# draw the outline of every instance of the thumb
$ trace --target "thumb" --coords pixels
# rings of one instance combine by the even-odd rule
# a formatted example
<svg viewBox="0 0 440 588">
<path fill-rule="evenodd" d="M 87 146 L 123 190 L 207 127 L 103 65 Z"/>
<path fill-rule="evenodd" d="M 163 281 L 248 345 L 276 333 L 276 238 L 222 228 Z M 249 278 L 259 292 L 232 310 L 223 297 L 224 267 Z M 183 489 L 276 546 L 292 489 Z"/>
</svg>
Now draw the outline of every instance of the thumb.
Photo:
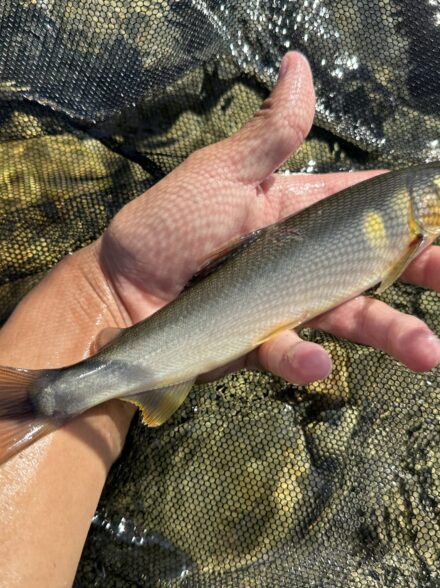
<svg viewBox="0 0 440 588">
<path fill-rule="evenodd" d="M 240 131 L 217 146 L 221 151 L 223 163 L 234 179 L 247 183 L 260 183 L 275 170 L 300 146 L 310 130 L 313 120 L 315 105 L 315 97 L 311 70 L 307 60 L 301 53 L 289 52 L 284 57 L 281 64 L 277 83 L 271 94 L 256 114 Z"/>
</svg>

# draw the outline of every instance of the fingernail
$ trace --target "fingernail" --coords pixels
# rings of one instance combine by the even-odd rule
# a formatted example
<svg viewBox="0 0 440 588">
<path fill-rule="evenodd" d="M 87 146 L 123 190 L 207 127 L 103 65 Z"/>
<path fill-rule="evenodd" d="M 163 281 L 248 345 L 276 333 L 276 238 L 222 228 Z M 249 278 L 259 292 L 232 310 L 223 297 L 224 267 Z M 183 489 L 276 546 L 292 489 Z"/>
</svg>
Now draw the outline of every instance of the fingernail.
<svg viewBox="0 0 440 588">
<path fill-rule="evenodd" d="M 285 56 L 284 56 L 281 62 L 278 75 L 278 81 L 285 77 L 288 71 L 289 67 L 289 59 Z"/>
</svg>

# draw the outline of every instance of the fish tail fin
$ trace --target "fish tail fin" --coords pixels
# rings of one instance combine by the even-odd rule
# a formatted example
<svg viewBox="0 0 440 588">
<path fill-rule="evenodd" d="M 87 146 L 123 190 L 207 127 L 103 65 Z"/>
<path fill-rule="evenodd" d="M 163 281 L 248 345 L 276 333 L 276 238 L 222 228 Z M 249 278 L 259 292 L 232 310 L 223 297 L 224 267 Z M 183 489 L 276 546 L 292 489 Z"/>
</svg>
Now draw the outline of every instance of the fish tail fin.
<svg viewBox="0 0 440 588">
<path fill-rule="evenodd" d="M 50 370 L 30 370 L 0 366 L 0 464 L 4 462 L 39 438 L 62 425 L 60 421 L 52 420 L 39 414 L 32 397 L 32 392 L 36 382 Z"/>
</svg>

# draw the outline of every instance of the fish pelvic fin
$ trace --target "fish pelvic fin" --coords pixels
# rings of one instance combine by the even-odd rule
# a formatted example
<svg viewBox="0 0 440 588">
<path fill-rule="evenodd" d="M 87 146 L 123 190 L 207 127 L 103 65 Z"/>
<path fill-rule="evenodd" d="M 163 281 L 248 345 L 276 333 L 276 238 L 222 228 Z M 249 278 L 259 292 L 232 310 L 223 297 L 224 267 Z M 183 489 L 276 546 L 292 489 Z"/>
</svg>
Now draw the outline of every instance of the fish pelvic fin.
<svg viewBox="0 0 440 588">
<path fill-rule="evenodd" d="M 254 343 L 255 347 L 260 345 L 272 339 L 284 331 L 296 328 L 306 321 L 311 318 L 309 313 L 302 313 L 296 317 L 289 320 L 285 322 L 280 323 L 271 327 L 270 331 L 259 337 Z"/>
<path fill-rule="evenodd" d="M 159 426 L 171 417 L 174 412 L 179 408 L 186 398 L 193 385 L 195 379 L 160 388 L 150 390 L 141 393 L 128 396 L 124 396 L 121 400 L 132 403 L 141 410 L 142 420 L 143 424 L 153 427 Z"/>
<path fill-rule="evenodd" d="M 5 367 L 0 366 L 0 464 L 5 462 L 11 457 L 41 437 L 61 426 L 61 421 L 50 420 L 46 417 L 39 415 L 32 398 L 32 393 L 35 383 L 49 370 L 33 370 Z"/>
</svg>

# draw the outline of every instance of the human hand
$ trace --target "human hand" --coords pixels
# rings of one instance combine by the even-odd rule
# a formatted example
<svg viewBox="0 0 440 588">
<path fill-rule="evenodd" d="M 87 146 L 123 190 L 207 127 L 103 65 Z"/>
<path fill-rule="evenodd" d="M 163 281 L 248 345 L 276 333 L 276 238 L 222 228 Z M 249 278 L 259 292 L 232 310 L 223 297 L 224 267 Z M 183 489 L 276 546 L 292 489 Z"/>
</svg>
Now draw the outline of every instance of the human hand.
<svg viewBox="0 0 440 588">
<path fill-rule="evenodd" d="M 254 118 L 234 136 L 196 152 L 164 179 L 121 210 L 102 237 L 97 242 L 63 261 L 18 308 L 0 335 L 7 339 L 13 334 L 19 343 L 16 332 L 33 324 L 35 345 L 24 351 L 18 343 L 7 362 L 31 367 L 51 367 L 72 363 L 89 354 L 93 341 L 100 330 L 108 326 L 128 326 L 143 319 L 176 297 L 191 277 L 214 250 L 235 238 L 298 211 L 319 199 L 379 172 L 363 172 L 354 174 L 286 175 L 273 173 L 301 144 L 311 127 L 314 110 L 314 97 L 311 73 L 307 62 L 299 53 L 289 53 L 283 60 L 277 86 Z M 338 335 L 381 348 L 415 370 L 429 370 L 440 361 L 440 343 L 423 322 L 414 317 L 405 315 L 374 299 L 358 297 L 309 323 Z M 323 348 L 314 343 L 302 341 L 295 331 L 286 331 L 239 360 L 200 377 L 205 380 L 242 367 L 268 369 L 294 383 L 301 384 L 326 377 L 331 371 L 331 359 Z M 406 271 L 406 278 L 426 286 L 440 288 L 437 268 L 440 261 L 439 248 L 431 247 Z M 48 316 L 52 316 L 45 329 L 49 347 L 41 349 L 39 323 Z M 60 322 L 69 324 L 69 341 L 60 346 L 57 340 Z M 73 283 L 77 295 L 73 298 L 68 295 Z"/>
<path fill-rule="evenodd" d="M 239 235 L 275 221 L 377 172 L 318 175 L 280 175 L 273 172 L 302 142 L 312 124 L 314 101 L 311 74 L 305 58 L 292 52 L 285 57 L 278 85 L 255 118 L 233 137 L 195 153 L 167 177 L 123 209 L 100 240 L 63 260 L 21 303 L 0 333 L 0 364 L 31 368 L 49 368 L 73 363 L 88 355 L 99 330 L 109 326 L 127 326 L 144 318 L 174 298 L 211 252 Z M 71 583 L 94 509 L 110 465 L 119 454 L 132 413 L 131 406 L 115 401 L 94 408 L 28 449 L 2 467 L 0 474 L 0 514 L 8 541 L 3 542 L 0 555 L 8 585 L 53 584 Z M 440 346 L 426 325 L 415 317 L 406 316 L 376 300 L 359 297 L 313 321 L 313 325 L 361 342 L 378 346 L 416 370 L 431 369 L 440 359 Z M 264 367 L 298 384 L 327 376 L 332 366 L 325 349 L 311 342 L 302 342 L 294 331 L 287 331 L 223 370 L 241 367 Z M 440 291 L 440 248 L 431 246 L 405 272 L 406 279 Z M 26 566 L 17 556 L 26 541 Z M 220 370 L 203 377 L 218 377 Z M 66 546 L 66 533 L 71 540 Z M 32 528 L 32 537 L 25 535 Z"/>
<path fill-rule="evenodd" d="M 292 53 L 285 57 L 277 87 L 253 120 L 234 136 L 195 153 L 159 184 L 128 205 L 116 216 L 99 245 L 101 265 L 124 312 L 127 324 L 139 321 L 176 297 L 211 252 L 241 235 L 281 219 L 328 195 L 379 172 L 363 172 L 354 174 L 286 175 L 273 173 L 301 144 L 311 125 L 314 111 L 314 96 L 310 71 L 303 57 Z M 379 347 L 415 370 L 430 370 L 440 359 L 440 344 L 422 321 L 397 311 L 378 300 L 361 296 L 320 317 L 309 324 L 355 341 Z M 229 371 L 244 367 L 268 369 L 294 383 L 302 384 L 327 376 L 331 369 L 331 361 L 326 351 L 317 344 L 302 341 L 295 331 L 286 331 L 239 360 L 202 376 L 203 380 L 216 378 Z M 407 279 L 428 287 L 440 289 L 440 279 L 436 278 L 440 261 L 439 248 L 431 247 L 406 272 Z"/>
</svg>

